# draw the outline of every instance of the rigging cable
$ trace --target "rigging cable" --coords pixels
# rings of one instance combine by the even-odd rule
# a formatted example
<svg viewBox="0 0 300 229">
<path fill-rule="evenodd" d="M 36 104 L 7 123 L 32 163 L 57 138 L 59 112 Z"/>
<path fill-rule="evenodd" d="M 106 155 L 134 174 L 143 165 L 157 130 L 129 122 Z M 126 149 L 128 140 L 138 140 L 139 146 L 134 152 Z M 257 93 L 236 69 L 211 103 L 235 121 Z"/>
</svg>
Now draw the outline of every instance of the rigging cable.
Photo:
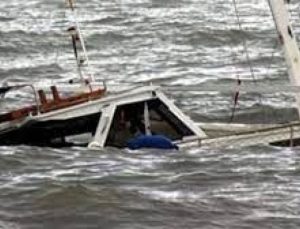
<svg viewBox="0 0 300 229">
<path fill-rule="evenodd" d="M 232 123 L 235 117 L 236 109 L 238 104 L 240 93 L 240 89 L 242 81 L 239 78 L 237 81 L 237 87 L 235 91 L 234 99 L 233 103 L 232 112 L 230 119 L 230 121 L 228 122 Z"/>
<path fill-rule="evenodd" d="M 235 117 L 235 115 L 237 107 L 240 94 L 240 89 L 242 82 L 240 78 L 239 72 L 237 70 L 236 73 L 236 78 L 237 80 L 236 87 L 234 91 L 233 99 L 233 103 L 231 111 L 231 115 L 230 118 L 229 123 L 232 123 Z M 237 64 L 237 59 L 238 59 L 233 46 L 230 42 L 231 55 L 232 53 L 232 59 L 235 67 L 236 62 Z"/>
<path fill-rule="evenodd" d="M 231 123 L 234 120 L 237 106 L 238 104 L 242 82 L 238 74 L 237 76 L 237 83 L 235 93 L 233 99 L 233 104 L 231 117 L 229 122 Z M 257 81 L 255 77 L 254 70 L 254 69 L 251 62 L 247 44 L 246 41 L 246 40 L 243 36 L 242 42 L 245 54 L 246 60 L 249 66 L 251 76 L 253 81 L 255 85 L 257 85 Z M 242 24 L 239 13 L 236 0 L 231 0 L 233 1 L 234 9 L 238 25 L 239 31 L 243 32 Z M 262 105 L 262 97 L 260 93 L 258 96 L 258 99 L 259 105 Z"/>
<path fill-rule="evenodd" d="M 235 117 L 235 115 L 238 104 L 240 93 L 240 89 L 242 82 L 239 75 L 238 70 L 236 73 L 236 79 L 237 79 L 236 83 L 236 87 L 234 91 L 233 102 L 232 110 L 231 112 L 231 116 L 229 122 L 230 123 L 232 123 Z M 236 56 L 234 54 L 234 61 Z"/>
<path fill-rule="evenodd" d="M 257 84 L 257 80 L 256 80 L 253 67 L 251 62 L 249 53 L 247 44 L 245 38 L 242 39 L 243 47 L 245 52 L 246 60 L 249 66 L 250 72 L 252 78 L 254 83 Z M 243 31 L 243 29 L 239 13 L 236 0 L 232 0 L 234 5 L 234 10 L 236 15 L 238 26 L 240 31 Z M 258 98 L 259 100 L 259 104 L 262 104 L 262 99 L 260 94 Z"/>
<path fill-rule="evenodd" d="M 254 74 L 254 70 L 252 64 L 250 60 L 249 52 L 248 51 L 248 47 L 246 42 L 245 39 L 242 39 L 243 45 L 245 52 L 247 62 L 248 62 L 251 75 L 255 83 L 256 81 L 256 79 Z M 234 8 L 237 20 L 238 26 L 240 31 L 242 32 L 243 30 L 241 23 L 240 16 L 238 11 L 237 4 L 236 0 L 233 0 Z"/>
<path fill-rule="evenodd" d="M 231 110 L 231 115 L 229 121 L 229 123 L 232 123 L 235 117 L 236 110 L 238 105 L 238 102 L 240 94 L 240 89 L 242 82 L 240 78 L 239 72 L 237 70 L 236 73 L 236 85 L 233 96 L 233 104 Z M 237 59 L 237 55 L 232 44 L 230 42 L 230 46 L 232 57 L 232 61 L 233 59 L 234 66 L 236 66 L 238 58 Z"/>
</svg>

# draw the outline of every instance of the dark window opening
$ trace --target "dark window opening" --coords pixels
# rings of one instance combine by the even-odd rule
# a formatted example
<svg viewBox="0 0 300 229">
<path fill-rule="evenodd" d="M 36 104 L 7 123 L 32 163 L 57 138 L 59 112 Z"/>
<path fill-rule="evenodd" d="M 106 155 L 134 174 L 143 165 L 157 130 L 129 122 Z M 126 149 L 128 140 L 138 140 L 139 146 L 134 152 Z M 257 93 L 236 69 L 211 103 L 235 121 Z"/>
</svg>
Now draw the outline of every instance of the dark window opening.
<svg viewBox="0 0 300 229">
<path fill-rule="evenodd" d="M 0 145 L 17 145 L 22 144 L 42 146 L 62 147 L 77 144 L 71 141 L 67 141 L 66 138 L 79 135 L 86 134 L 94 135 L 100 119 L 102 113 L 96 113 L 85 116 L 64 120 L 58 120 L 44 121 L 40 122 L 34 121 L 28 123 L 22 127 L 18 129 L 10 131 L 11 132 L 0 133 L 1 138 Z M 84 145 L 88 144 L 88 142 L 84 142 L 79 145 Z"/>
<path fill-rule="evenodd" d="M 144 113 L 144 102 L 140 102 L 134 104 L 124 105 L 117 107 L 113 120 L 106 143 L 107 146 L 121 147 L 125 147 L 128 140 L 137 136 L 141 134 L 145 134 Z M 173 140 L 179 140 L 186 136 L 194 135 L 194 133 L 168 109 L 169 108 L 158 99 L 147 101 L 149 112 L 150 125 L 151 133 L 155 135 L 158 134 L 163 135 Z"/>
</svg>

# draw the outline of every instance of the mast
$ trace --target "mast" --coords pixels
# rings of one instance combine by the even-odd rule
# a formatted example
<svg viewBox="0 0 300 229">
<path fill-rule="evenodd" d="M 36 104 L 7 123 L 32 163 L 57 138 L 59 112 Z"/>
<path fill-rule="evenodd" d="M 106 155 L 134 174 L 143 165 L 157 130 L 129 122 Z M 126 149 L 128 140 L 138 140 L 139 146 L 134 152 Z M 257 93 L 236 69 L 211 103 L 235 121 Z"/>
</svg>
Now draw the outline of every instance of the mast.
<svg viewBox="0 0 300 229">
<path fill-rule="evenodd" d="M 88 86 L 92 92 L 92 88 L 91 83 L 96 81 L 95 80 L 94 76 L 91 72 L 89 68 L 89 60 L 85 43 L 79 23 L 77 19 L 75 4 L 74 0 L 66 0 L 66 4 L 70 9 L 74 22 L 74 26 L 71 27 L 67 30 L 69 31 L 72 39 L 72 44 L 77 65 L 78 73 L 80 77 L 82 85 L 84 86 Z M 86 66 L 88 70 L 88 78 L 83 77 L 82 66 Z M 106 88 L 105 83 L 106 82 L 103 82 L 104 88 Z"/>
<path fill-rule="evenodd" d="M 290 3 L 290 0 L 268 0 L 269 5 L 271 10 L 278 34 L 280 43 L 284 51 L 284 55 L 286 60 L 290 81 L 293 86 L 300 86 L 300 53 L 294 33 L 291 25 L 289 21 L 289 14 L 288 9 L 285 5 Z M 296 92 L 295 96 L 299 118 L 300 116 L 300 92 Z"/>
</svg>

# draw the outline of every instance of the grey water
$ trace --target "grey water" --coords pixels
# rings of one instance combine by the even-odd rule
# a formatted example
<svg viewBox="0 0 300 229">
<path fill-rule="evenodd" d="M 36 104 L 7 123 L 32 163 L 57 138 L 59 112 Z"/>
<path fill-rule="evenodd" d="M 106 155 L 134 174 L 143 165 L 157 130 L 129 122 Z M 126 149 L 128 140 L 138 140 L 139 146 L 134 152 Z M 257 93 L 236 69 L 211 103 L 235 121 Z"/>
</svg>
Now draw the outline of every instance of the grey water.
<svg viewBox="0 0 300 229">
<path fill-rule="evenodd" d="M 91 151 L 84 148 L 65 148 L 59 149 L 22 146 L 0 148 L 0 229 L 64 228 L 203 228 L 207 229 L 230 228 L 297 229 L 300 225 L 300 150 L 259 145 L 247 148 L 233 149 L 193 148 L 177 151 L 144 150 L 140 151 L 119 150 L 111 148 L 100 151 Z M 151 83 L 171 88 L 176 86 L 176 90 L 167 90 L 168 94 L 184 112 L 198 122 L 228 122 L 231 115 L 235 83 L 239 77 L 244 84 L 256 84 L 269 87 L 289 84 L 285 62 L 277 42 L 273 21 L 266 1 L 259 0 L 237 1 L 243 30 L 238 26 L 232 0 L 205 1 L 201 0 L 93 0 L 87 1 L 77 0 L 77 13 L 87 45 L 92 72 L 98 81 L 105 80 L 111 87 L 132 86 Z M 53 83 L 64 83 L 77 76 L 70 40 L 66 31 L 72 23 L 72 19 L 66 10 L 64 0 L 43 1 L 39 0 L 1 0 L 0 5 L 0 82 L 33 83 L 47 87 Z M 241 93 L 234 121 L 248 123 L 282 123 L 297 119 L 292 93 L 281 91 L 276 93 Z M 31 102 L 30 90 L 8 94 L 8 102 L 0 101 L 0 110 Z M 291 1 L 290 10 L 295 31 L 299 35 L 299 2 Z M 243 45 L 245 41 L 254 71 L 254 77 L 250 72 Z M 213 86 L 217 88 L 215 92 L 202 90 Z M 218 87 L 228 87 L 229 91 L 219 91 Z M 200 90 L 185 90 L 192 86 Z"/>
</svg>

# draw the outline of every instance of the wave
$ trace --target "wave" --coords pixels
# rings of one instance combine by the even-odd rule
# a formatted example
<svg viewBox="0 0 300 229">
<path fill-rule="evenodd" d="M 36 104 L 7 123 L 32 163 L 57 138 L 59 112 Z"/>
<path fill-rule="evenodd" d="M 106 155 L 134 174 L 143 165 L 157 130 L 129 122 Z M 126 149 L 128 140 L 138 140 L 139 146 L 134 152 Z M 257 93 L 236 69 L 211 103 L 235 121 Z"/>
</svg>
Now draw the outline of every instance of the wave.
<svg viewBox="0 0 300 229">
<path fill-rule="evenodd" d="M 31 66 L 9 69 L 8 70 L 0 68 L 0 74 L 3 80 L 5 78 L 8 80 L 17 81 L 15 80 L 21 81 L 26 80 L 24 81 L 29 81 L 33 79 L 33 77 L 42 79 L 46 75 L 51 78 L 51 74 L 52 75 L 54 80 L 55 79 L 60 78 L 60 75 L 64 73 L 64 71 L 59 64 L 46 64 L 35 62 Z"/>
<path fill-rule="evenodd" d="M 0 23 L 3 22 L 8 22 L 14 20 L 14 18 L 10 17 L 8 17 L 0 16 Z"/>
<path fill-rule="evenodd" d="M 93 24 L 97 25 L 102 24 L 100 25 L 104 24 L 108 24 L 110 25 L 112 24 L 116 24 L 116 23 L 118 24 L 123 22 L 125 18 L 121 16 L 109 15 L 103 18 L 97 19 L 98 18 L 92 19 L 91 18 L 90 23 Z"/>
</svg>

